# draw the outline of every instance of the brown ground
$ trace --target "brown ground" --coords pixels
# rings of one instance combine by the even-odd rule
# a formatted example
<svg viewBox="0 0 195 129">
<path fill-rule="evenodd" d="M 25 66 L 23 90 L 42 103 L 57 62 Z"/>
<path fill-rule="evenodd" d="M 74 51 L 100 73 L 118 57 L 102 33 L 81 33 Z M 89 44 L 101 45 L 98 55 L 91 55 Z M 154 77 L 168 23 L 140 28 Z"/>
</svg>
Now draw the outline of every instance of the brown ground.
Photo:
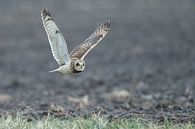
<svg viewBox="0 0 195 129">
<path fill-rule="evenodd" d="M 165 119 L 171 119 L 178 122 L 183 122 L 190 121 L 195 123 L 195 106 L 194 102 L 195 78 L 195 18 L 194 14 L 195 8 L 195 2 L 192 0 L 175 0 L 171 1 L 165 0 L 149 0 L 144 2 L 140 0 L 125 0 L 117 2 L 113 0 L 99 0 L 95 2 L 88 0 L 83 0 L 81 3 L 76 0 L 67 1 L 61 0 L 35 0 L 31 3 L 30 0 L 2 0 L 0 4 L 0 103 L 1 113 L 21 111 L 24 115 L 35 118 L 39 118 L 50 113 L 58 117 L 81 116 L 89 116 L 95 113 L 102 115 L 111 119 L 120 118 L 130 118 L 140 116 L 149 120 L 161 121 Z M 87 56 L 86 61 L 87 67 L 85 71 L 79 74 L 73 75 L 62 76 L 56 73 L 50 75 L 47 71 L 54 69 L 58 67 L 51 54 L 46 35 L 43 29 L 40 16 L 40 10 L 43 8 L 48 8 L 66 39 L 70 50 L 90 35 L 100 23 L 110 18 L 112 22 L 111 30 L 106 38 Z M 85 101 L 77 104 L 77 97 L 82 97 L 85 96 Z M 119 94 L 122 89 L 121 97 L 111 92 L 115 90 Z"/>
</svg>

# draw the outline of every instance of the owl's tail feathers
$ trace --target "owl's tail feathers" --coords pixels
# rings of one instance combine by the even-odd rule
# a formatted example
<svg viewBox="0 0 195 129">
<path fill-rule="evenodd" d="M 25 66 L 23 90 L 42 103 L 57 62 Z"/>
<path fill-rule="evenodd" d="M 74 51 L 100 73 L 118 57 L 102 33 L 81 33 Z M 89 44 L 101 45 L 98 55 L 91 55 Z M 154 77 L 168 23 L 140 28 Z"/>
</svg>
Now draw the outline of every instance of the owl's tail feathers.
<svg viewBox="0 0 195 129">
<path fill-rule="evenodd" d="M 66 74 L 66 73 L 63 66 L 60 66 L 60 67 L 54 70 L 50 71 L 49 72 L 49 73 L 58 72 L 62 74 Z"/>
<path fill-rule="evenodd" d="M 58 72 L 59 72 L 60 69 L 59 68 L 54 70 L 49 71 L 49 73 Z"/>
</svg>

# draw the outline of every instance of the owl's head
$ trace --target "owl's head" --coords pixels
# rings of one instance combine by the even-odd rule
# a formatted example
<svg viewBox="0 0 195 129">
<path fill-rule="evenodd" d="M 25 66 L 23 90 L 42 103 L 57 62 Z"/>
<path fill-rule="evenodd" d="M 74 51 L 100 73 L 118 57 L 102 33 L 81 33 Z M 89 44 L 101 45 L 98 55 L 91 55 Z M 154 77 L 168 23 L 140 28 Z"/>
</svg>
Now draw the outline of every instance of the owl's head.
<svg viewBox="0 0 195 129">
<path fill-rule="evenodd" d="M 77 72 L 81 72 L 84 71 L 85 67 L 85 62 L 82 60 L 76 60 L 74 63 L 74 67 Z"/>
</svg>

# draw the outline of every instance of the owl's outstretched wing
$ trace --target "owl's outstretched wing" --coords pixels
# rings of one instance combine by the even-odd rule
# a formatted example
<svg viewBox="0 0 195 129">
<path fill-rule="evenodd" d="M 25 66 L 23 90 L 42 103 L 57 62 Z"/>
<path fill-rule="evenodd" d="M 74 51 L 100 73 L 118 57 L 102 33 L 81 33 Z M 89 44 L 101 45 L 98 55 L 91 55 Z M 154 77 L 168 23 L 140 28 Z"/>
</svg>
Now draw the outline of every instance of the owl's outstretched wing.
<svg viewBox="0 0 195 129">
<path fill-rule="evenodd" d="M 66 64 L 66 62 L 70 61 L 70 57 L 67 46 L 66 42 L 63 36 L 59 30 L 59 29 L 55 23 L 52 17 L 49 12 L 45 9 L 43 9 L 41 13 L 43 24 L 48 38 L 52 53 L 55 59 L 58 63 L 60 66 Z"/>
<path fill-rule="evenodd" d="M 110 20 L 107 20 L 107 21 L 103 23 L 103 24 L 99 26 L 95 32 L 91 34 L 92 35 L 88 38 L 82 43 L 73 49 L 74 50 L 70 53 L 70 57 L 73 58 L 77 58 L 83 60 L 84 58 L 92 48 L 94 48 L 105 36 L 108 32 L 110 28 L 111 23 Z"/>
</svg>

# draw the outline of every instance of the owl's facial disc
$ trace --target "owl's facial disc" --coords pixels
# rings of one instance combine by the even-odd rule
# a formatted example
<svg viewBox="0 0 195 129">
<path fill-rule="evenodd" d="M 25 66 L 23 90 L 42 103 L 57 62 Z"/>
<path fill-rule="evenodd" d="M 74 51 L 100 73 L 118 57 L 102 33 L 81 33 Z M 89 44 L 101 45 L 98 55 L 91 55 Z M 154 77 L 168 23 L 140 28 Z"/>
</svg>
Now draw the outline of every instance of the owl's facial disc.
<svg viewBox="0 0 195 129">
<path fill-rule="evenodd" d="M 77 62 L 76 60 L 74 64 L 75 70 L 79 72 L 84 71 L 85 67 L 85 62 L 82 60 L 77 60 Z"/>
</svg>

